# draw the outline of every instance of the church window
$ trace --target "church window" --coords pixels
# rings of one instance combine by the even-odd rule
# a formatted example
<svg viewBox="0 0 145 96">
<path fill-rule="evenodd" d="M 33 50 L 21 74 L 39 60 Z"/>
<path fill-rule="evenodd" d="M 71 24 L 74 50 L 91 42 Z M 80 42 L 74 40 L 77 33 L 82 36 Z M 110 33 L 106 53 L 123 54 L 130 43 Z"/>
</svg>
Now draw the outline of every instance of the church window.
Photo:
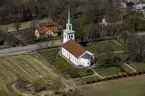
<svg viewBox="0 0 145 96">
<path fill-rule="evenodd" d="M 71 35 L 71 38 L 73 38 L 73 35 Z"/>
<path fill-rule="evenodd" d="M 71 26 L 69 24 L 68 29 L 71 30 Z"/>
</svg>

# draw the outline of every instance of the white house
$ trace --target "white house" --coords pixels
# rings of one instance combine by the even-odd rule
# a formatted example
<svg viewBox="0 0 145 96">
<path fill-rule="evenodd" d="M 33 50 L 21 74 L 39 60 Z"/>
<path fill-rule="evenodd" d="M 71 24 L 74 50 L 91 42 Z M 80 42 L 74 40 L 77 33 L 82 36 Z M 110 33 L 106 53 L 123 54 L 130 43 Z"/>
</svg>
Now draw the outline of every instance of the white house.
<svg viewBox="0 0 145 96">
<path fill-rule="evenodd" d="M 136 10 L 137 11 L 144 12 L 145 8 L 145 4 L 140 3 L 138 4 L 133 5 L 133 6 Z"/>
<path fill-rule="evenodd" d="M 94 63 L 95 61 L 95 55 L 88 51 L 82 46 L 75 41 L 75 31 L 72 30 L 72 25 L 70 21 L 70 10 L 68 13 L 68 21 L 66 25 L 66 29 L 64 30 L 63 31 L 63 45 L 61 49 L 61 54 L 67 59 L 77 66 L 82 66 L 87 67 Z"/>
</svg>

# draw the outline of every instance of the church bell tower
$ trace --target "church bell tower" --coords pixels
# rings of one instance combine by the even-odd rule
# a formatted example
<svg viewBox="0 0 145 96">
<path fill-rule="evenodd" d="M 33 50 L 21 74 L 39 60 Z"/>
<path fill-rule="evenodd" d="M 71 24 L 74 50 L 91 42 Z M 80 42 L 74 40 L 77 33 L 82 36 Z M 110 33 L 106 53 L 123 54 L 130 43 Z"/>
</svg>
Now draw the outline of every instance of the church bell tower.
<svg viewBox="0 0 145 96">
<path fill-rule="evenodd" d="M 64 43 L 72 39 L 73 40 L 75 40 L 75 31 L 72 30 L 71 18 L 70 13 L 70 8 L 68 8 L 68 18 L 66 26 L 66 28 L 67 29 L 63 30 L 63 43 Z"/>
</svg>

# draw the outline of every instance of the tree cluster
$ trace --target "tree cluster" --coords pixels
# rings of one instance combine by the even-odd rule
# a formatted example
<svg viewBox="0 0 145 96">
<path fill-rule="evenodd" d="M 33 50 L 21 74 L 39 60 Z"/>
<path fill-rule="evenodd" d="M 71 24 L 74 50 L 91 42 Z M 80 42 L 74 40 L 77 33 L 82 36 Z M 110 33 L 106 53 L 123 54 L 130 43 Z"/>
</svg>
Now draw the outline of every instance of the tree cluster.
<svg viewBox="0 0 145 96">
<path fill-rule="evenodd" d="M 46 17 L 50 17 L 55 20 L 56 20 L 56 19 L 59 14 L 63 13 L 64 9 L 65 8 L 66 8 L 68 1 L 69 0 L 63 0 L 63 2 L 60 0 L 25 0 L 27 1 L 23 0 L 1 0 L 0 5 L 0 24 L 4 24 L 16 22 L 29 21 L 29 20 L 38 19 Z"/>
<path fill-rule="evenodd" d="M 133 60 L 136 61 L 144 61 L 145 57 L 145 42 L 144 37 L 138 35 L 134 33 L 127 32 L 123 32 L 122 35 L 122 37 L 123 45 L 130 54 L 130 58 L 131 56 Z"/>
<path fill-rule="evenodd" d="M 14 36 L 13 35 L 6 32 L 1 32 L 4 30 L 0 30 L 0 35 L 1 41 L 0 42 L 1 44 L 0 45 L 4 45 L 2 44 L 7 43 L 10 45 L 8 46 L 13 46 L 14 47 L 21 44 L 21 41 L 20 41 Z"/>
</svg>

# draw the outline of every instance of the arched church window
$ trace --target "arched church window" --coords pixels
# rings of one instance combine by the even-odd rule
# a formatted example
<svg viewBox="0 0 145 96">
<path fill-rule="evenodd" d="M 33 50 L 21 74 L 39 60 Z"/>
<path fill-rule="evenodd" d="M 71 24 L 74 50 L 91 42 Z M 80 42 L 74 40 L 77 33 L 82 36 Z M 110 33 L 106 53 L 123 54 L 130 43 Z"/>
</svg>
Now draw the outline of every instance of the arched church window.
<svg viewBox="0 0 145 96">
<path fill-rule="evenodd" d="M 69 27 L 69 30 L 71 30 L 71 25 L 67 26 Z"/>
<path fill-rule="evenodd" d="M 69 37 L 70 38 L 71 38 L 70 34 Z"/>
</svg>

